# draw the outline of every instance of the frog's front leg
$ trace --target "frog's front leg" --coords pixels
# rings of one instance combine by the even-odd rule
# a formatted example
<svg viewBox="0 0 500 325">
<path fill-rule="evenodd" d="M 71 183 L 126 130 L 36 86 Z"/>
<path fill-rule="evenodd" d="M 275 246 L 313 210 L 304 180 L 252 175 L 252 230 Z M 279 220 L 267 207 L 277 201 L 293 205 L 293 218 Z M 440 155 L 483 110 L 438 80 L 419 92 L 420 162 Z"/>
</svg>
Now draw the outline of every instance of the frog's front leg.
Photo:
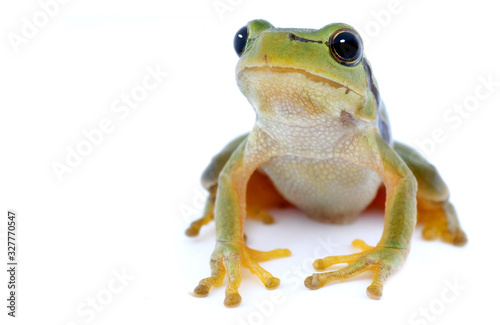
<svg viewBox="0 0 500 325">
<path fill-rule="evenodd" d="M 219 176 L 218 190 L 216 195 L 214 212 L 215 218 L 217 243 L 214 251 L 211 256 L 211 276 L 201 280 L 194 291 L 195 295 L 202 297 L 207 296 L 211 286 L 217 286 L 221 285 L 226 272 L 229 280 L 224 303 L 227 307 L 234 307 L 240 305 L 241 299 L 238 290 L 241 280 L 241 265 L 249 268 L 251 272 L 258 276 L 268 289 L 273 289 L 277 287 L 280 281 L 271 274 L 259 266 L 258 262 L 291 255 L 288 249 L 278 249 L 267 252 L 256 251 L 247 247 L 244 241 L 244 223 L 246 212 L 245 194 L 248 181 L 251 175 L 261 163 L 267 159 L 264 154 L 252 151 L 244 140 L 238 147 L 232 155 Z"/>
<path fill-rule="evenodd" d="M 202 217 L 192 222 L 185 232 L 187 236 L 193 237 L 198 235 L 202 227 L 210 223 L 214 218 L 214 210 L 219 176 L 231 156 L 241 143 L 245 141 L 249 134 L 244 134 L 231 141 L 216 155 L 212 159 L 210 163 L 203 172 L 201 180 L 203 187 L 207 190 L 209 194 L 203 210 Z M 261 221 L 265 224 L 270 224 L 274 223 L 274 218 L 265 210 L 270 208 L 283 207 L 289 205 L 276 191 L 268 178 L 257 171 L 252 174 L 247 186 L 252 190 L 247 191 L 247 214 L 250 218 Z"/>
<path fill-rule="evenodd" d="M 368 270 L 374 270 L 373 282 L 367 289 L 367 295 L 373 299 L 379 299 L 382 295 L 384 282 L 391 274 L 402 266 L 409 252 L 411 239 L 416 223 L 416 201 L 417 183 L 415 178 L 407 166 L 388 144 L 376 132 L 373 143 L 368 143 L 368 148 L 380 157 L 381 166 L 373 168 L 380 176 L 385 184 L 387 193 L 386 200 L 385 223 L 382 237 L 376 247 L 371 247 L 359 241 L 354 241 L 355 245 L 362 248 L 364 252 L 350 255 L 329 257 L 315 261 L 314 266 L 318 269 L 323 269 L 331 265 L 341 263 L 348 263 L 348 266 L 336 271 L 323 273 L 317 273 L 305 279 L 305 286 L 311 289 L 317 289 L 333 281 L 346 279 Z"/>
<path fill-rule="evenodd" d="M 214 156 L 209 164 L 204 171 L 201 178 L 201 182 L 203 186 L 209 193 L 209 195 L 206 201 L 202 217 L 192 222 L 189 227 L 184 233 L 188 236 L 193 237 L 198 235 L 201 228 L 205 225 L 209 224 L 214 218 L 214 208 L 219 176 L 231 156 L 241 143 L 246 141 L 248 134 L 244 134 L 234 139 L 223 148 L 218 154 Z"/>
</svg>

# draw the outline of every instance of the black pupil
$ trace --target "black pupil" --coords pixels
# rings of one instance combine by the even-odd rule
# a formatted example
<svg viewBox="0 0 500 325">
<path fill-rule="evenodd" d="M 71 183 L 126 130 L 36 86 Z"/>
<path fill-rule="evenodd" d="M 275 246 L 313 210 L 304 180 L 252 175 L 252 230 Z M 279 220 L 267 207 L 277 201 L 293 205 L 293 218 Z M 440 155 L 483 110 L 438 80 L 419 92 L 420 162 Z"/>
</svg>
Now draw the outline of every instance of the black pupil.
<svg viewBox="0 0 500 325">
<path fill-rule="evenodd" d="M 347 32 L 342 32 L 334 37 L 332 46 L 334 51 L 343 59 L 347 61 L 351 61 L 355 59 L 359 54 L 360 46 L 358 38 L 354 34 Z"/>
<path fill-rule="evenodd" d="M 234 38 L 234 48 L 239 57 L 241 55 L 245 47 L 247 40 L 248 35 L 248 31 L 246 26 L 244 26 L 237 32 Z"/>
</svg>

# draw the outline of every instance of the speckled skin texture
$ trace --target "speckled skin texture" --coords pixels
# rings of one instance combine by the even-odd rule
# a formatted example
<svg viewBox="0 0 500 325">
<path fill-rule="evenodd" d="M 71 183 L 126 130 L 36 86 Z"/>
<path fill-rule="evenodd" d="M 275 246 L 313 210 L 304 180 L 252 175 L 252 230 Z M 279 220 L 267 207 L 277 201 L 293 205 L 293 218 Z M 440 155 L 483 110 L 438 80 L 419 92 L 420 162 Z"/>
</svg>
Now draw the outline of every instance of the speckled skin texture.
<svg viewBox="0 0 500 325">
<path fill-rule="evenodd" d="M 262 166 L 262 170 L 269 175 L 279 192 L 288 200 L 310 217 L 324 222 L 341 224 L 353 222 L 361 212 L 365 209 L 375 196 L 381 183 L 380 177 L 370 170 L 361 168 L 341 158 L 334 158 L 321 160 L 294 156 L 274 157 Z"/>
<path fill-rule="evenodd" d="M 318 271 L 339 263 L 349 263 L 346 267 L 336 271 L 315 274 L 305 279 L 304 284 L 311 289 L 317 289 L 331 282 L 349 278 L 366 270 L 374 270 L 373 282 L 367 289 L 367 296 L 380 300 L 385 282 L 391 274 L 402 266 L 409 252 L 411 238 L 418 218 L 424 225 L 424 239 L 438 238 L 456 245 L 463 245 L 468 240 L 459 225 L 454 208 L 448 200 L 448 189 L 433 166 L 411 148 L 392 140 L 387 112 L 383 103 L 370 65 L 362 53 L 362 44 L 358 42 L 359 60 L 345 64 L 332 54 L 331 38 L 344 31 L 351 35 L 358 35 L 353 28 L 344 24 L 330 24 L 318 30 L 274 28 L 268 21 L 256 20 L 248 23 L 241 56 L 236 68 L 236 80 L 241 91 L 255 110 L 256 122 L 250 133 L 234 140 L 215 156 L 203 175 L 202 182 L 210 194 L 203 217 L 192 223 L 186 234 L 194 237 L 203 225 L 215 219 L 217 243 L 210 260 L 211 276 L 201 280 L 193 295 L 205 297 L 212 286 L 220 286 L 227 273 L 229 279 L 224 304 L 229 307 L 236 307 L 242 301 L 238 289 L 242 279 L 241 267 L 246 267 L 260 278 L 267 289 L 275 289 L 280 281 L 260 266 L 259 262 L 290 255 L 290 251 L 284 248 L 262 253 L 247 247 L 244 238 L 244 223 L 247 215 L 268 223 L 273 219 L 265 210 L 293 205 L 312 218 L 331 223 L 351 223 L 372 201 L 381 187 L 385 189 L 385 227 L 377 246 L 369 246 L 357 239 L 352 243 L 363 252 L 344 256 L 331 256 L 315 261 L 313 265 Z"/>
<path fill-rule="evenodd" d="M 358 147 L 354 144 L 363 132 L 375 128 L 374 120 L 369 122 L 353 117 L 350 112 L 363 103 L 363 98 L 352 91 L 346 94 L 346 87 L 333 88 L 329 84 L 313 81 L 300 72 L 267 71 L 248 69 L 238 73 L 238 84 L 257 112 L 256 128 L 267 135 L 271 140 L 260 142 L 275 156 L 263 164 L 260 169 L 269 176 L 280 193 L 289 201 L 313 218 L 332 223 L 345 223 L 352 222 L 374 198 L 381 183 L 381 178 L 370 169 L 359 166 L 362 161 L 373 161 L 366 158 L 366 150 Z"/>
</svg>

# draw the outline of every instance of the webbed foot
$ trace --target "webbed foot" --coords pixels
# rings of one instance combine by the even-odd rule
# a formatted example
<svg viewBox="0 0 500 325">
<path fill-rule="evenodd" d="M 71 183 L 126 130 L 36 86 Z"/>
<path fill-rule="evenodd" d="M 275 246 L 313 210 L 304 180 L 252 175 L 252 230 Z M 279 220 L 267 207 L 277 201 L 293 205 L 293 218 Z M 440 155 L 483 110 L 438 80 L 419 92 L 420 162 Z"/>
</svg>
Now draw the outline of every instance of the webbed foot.
<svg viewBox="0 0 500 325">
<path fill-rule="evenodd" d="M 467 237 L 465 233 L 461 228 L 459 224 L 455 209 L 451 203 L 447 202 L 442 203 L 440 202 L 425 202 L 421 200 L 418 203 L 418 222 L 424 225 L 422 235 L 425 240 L 434 240 L 439 238 L 443 241 L 458 246 L 464 246 L 467 242 Z"/>
<path fill-rule="evenodd" d="M 383 291 L 383 286 L 387 278 L 404 263 L 409 249 L 377 246 L 373 247 L 360 240 L 355 240 L 352 245 L 363 250 L 363 252 L 349 255 L 337 256 L 332 256 L 317 260 L 312 264 L 316 270 L 323 270 L 333 265 L 346 262 L 348 266 L 336 271 L 321 273 L 315 273 L 305 279 L 304 284 L 310 289 L 318 289 L 334 281 L 341 281 L 352 277 L 363 272 L 370 270 L 374 270 L 373 280 L 372 284 L 367 288 L 367 295 L 373 299 L 380 299 Z"/>
<path fill-rule="evenodd" d="M 202 279 L 194 290 L 194 295 L 200 297 L 206 297 L 209 291 L 212 286 L 220 286 L 227 271 L 230 284 L 226 287 L 224 305 L 227 307 L 235 307 L 239 305 L 242 299 L 238 291 L 242 278 L 241 273 L 241 267 L 244 266 L 259 277 L 267 289 L 274 289 L 279 286 L 280 280 L 262 268 L 257 262 L 266 261 L 270 259 L 290 256 L 291 252 L 287 249 L 278 249 L 266 252 L 259 251 L 248 248 L 244 243 L 232 241 L 218 242 L 212 255 L 210 263 L 212 276 Z"/>
</svg>

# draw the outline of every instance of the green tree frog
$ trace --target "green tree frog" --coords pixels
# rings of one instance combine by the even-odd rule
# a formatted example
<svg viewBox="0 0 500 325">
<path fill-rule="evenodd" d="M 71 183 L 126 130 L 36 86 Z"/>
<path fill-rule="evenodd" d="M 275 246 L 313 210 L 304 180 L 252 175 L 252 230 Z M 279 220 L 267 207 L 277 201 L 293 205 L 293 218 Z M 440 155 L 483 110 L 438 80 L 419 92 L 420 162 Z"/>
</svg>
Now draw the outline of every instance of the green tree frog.
<svg viewBox="0 0 500 325">
<path fill-rule="evenodd" d="M 417 221 L 423 224 L 423 237 L 429 240 L 437 238 L 457 246 L 465 245 L 467 238 L 458 221 L 455 210 L 449 200 L 449 191 L 436 169 L 412 148 L 393 140 L 387 113 L 370 65 L 363 52 L 363 44 L 358 32 L 347 24 L 334 23 L 317 30 L 276 28 L 265 20 L 253 20 L 236 33 L 234 46 L 239 58 L 236 68 L 236 82 L 256 112 L 256 123 L 250 132 L 235 139 L 214 157 L 202 176 L 202 185 L 210 192 L 203 215 L 186 230 L 187 235 L 196 236 L 202 226 L 215 219 L 216 229 L 216 245 L 210 260 L 211 276 L 201 280 L 193 292 L 197 296 L 207 296 L 211 286 L 220 286 L 226 274 L 229 280 L 224 303 L 228 308 L 240 305 L 241 297 L 238 291 L 242 278 L 241 269 L 245 267 L 258 276 L 267 289 L 274 289 L 280 284 L 279 280 L 258 264 L 269 259 L 290 256 L 289 249 L 277 249 L 265 252 L 248 248 L 245 241 L 244 227 L 246 215 L 272 224 L 268 210 L 293 206 L 301 210 L 309 217 L 323 222 L 342 224 L 353 222 L 367 207 L 378 204 L 385 209 L 385 223 L 380 241 L 373 247 L 358 239 L 352 243 L 362 251 L 351 255 L 325 257 L 314 262 L 314 268 L 320 271 L 340 262 L 348 265 L 339 270 L 313 274 L 305 279 L 305 287 L 318 289 L 332 282 L 346 279 L 368 270 L 373 270 L 373 281 L 366 291 L 369 298 L 380 299 L 386 279 L 404 264 L 409 252 L 411 239 Z"/>
</svg>

